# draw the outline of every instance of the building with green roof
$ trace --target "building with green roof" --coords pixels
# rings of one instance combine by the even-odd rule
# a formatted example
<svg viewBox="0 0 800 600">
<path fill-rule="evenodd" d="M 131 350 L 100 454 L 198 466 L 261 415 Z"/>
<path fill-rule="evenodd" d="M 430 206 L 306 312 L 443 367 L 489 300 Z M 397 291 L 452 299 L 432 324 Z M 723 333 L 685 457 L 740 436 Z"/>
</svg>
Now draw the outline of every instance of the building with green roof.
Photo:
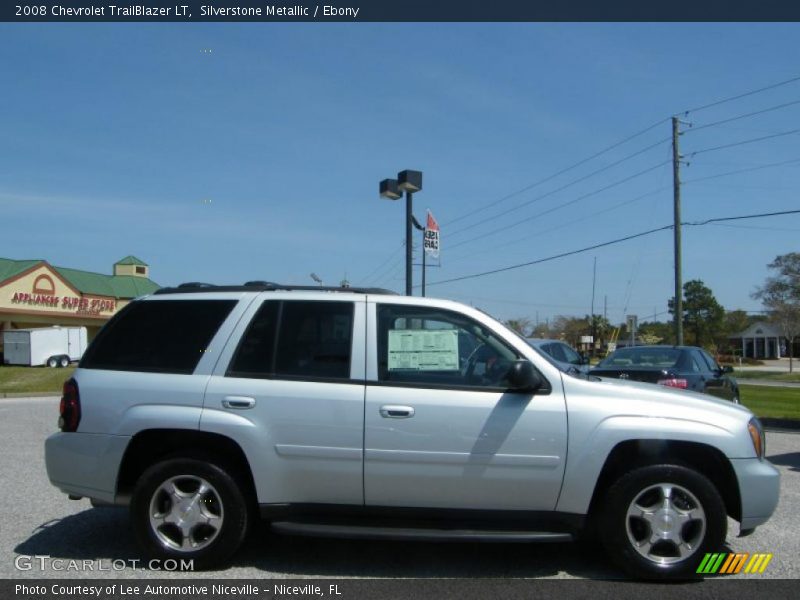
<svg viewBox="0 0 800 600">
<path fill-rule="evenodd" d="M 22 260 L 0 258 L 0 330 L 53 326 L 86 326 L 90 340 L 105 322 L 133 298 L 152 293 L 161 287 L 149 278 L 149 265 L 137 257 L 129 255 L 114 263 L 111 275 L 52 265 L 44 259 Z"/>
</svg>

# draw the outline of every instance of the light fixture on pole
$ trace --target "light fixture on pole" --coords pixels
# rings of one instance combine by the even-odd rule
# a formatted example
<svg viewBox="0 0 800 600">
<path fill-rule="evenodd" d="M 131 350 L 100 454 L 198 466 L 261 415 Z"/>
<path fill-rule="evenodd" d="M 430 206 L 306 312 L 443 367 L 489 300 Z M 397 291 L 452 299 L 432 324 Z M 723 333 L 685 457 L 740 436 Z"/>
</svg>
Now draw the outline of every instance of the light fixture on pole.
<svg viewBox="0 0 800 600">
<path fill-rule="evenodd" d="M 380 196 L 392 200 L 399 200 L 402 196 L 403 191 L 406 195 L 406 215 L 405 219 L 406 239 L 406 287 L 405 294 L 408 296 L 412 295 L 412 215 L 413 193 L 417 192 L 422 190 L 422 172 L 413 170 L 405 170 L 398 173 L 397 179 L 385 179 L 380 182 L 379 189 Z"/>
</svg>

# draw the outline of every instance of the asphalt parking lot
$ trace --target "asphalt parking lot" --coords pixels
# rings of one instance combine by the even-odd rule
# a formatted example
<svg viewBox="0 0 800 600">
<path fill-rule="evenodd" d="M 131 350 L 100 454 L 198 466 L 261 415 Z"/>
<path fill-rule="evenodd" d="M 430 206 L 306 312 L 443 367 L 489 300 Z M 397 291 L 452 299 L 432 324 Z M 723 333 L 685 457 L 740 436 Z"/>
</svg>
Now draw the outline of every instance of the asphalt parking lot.
<svg viewBox="0 0 800 600">
<path fill-rule="evenodd" d="M 43 440 L 56 429 L 58 398 L 52 398 L 0 399 L 0 498 L 4 507 L 0 536 L 0 578 L 165 578 L 197 577 L 198 574 L 149 570 L 134 561 L 140 557 L 127 524 L 127 511 L 113 508 L 92 508 L 87 500 L 71 501 L 49 484 L 44 469 Z M 528 578 L 617 579 L 624 576 L 605 561 L 601 550 L 576 544 L 534 545 L 504 544 L 446 544 L 336 540 L 279 536 L 262 528 L 253 536 L 229 568 L 205 575 L 216 578 L 276 579 L 305 577 L 338 578 L 386 577 L 445 578 Z M 775 555 L 764 574 L 747 577 L 770 578 L 800 578 L 800 460 L 800 433 L 770 431 L 767 435 L 768 458 L 782 470 L 781 502 L 773 518 L 749 537 L 737 539 L 738 523 L 730 522 L 728 552 L 768 552 Z M 94 570 L 77 570 L 69 567 L 87 560 Z M 26 559 L 30 556 L 48 556 L 52 559 Z"/>
</svg>

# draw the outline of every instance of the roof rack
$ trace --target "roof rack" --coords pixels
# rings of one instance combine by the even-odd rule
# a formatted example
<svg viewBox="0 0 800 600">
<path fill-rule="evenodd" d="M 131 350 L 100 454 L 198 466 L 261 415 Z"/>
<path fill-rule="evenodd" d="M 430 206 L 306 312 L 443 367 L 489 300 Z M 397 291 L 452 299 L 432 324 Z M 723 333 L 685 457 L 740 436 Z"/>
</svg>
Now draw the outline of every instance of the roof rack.
<svg viewBox="0 0 800 600">
<path fill-rule="evenodd" d="M 381 288 L 349 287 L 318 286 L 281 284 L 265 281 L 249 281 L 242 285 L 217 285 L 199 282 L 192 282 L 182 283 L 174 287 L 165 287 L 154 292 L 155 295 L 180 293 L 256 291 L 313 291 L 336 292 L 390 295 L 397 295 L 393 291 Z"/>
</svg>

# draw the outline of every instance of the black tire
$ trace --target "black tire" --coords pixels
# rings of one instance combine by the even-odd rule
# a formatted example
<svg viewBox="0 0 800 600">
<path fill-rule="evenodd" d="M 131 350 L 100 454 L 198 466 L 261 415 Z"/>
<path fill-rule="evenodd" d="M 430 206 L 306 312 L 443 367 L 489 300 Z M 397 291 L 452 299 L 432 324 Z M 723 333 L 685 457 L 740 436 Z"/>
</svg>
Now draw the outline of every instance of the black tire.
<svg viewBox="0 0 800 600">
<path fill-rule="evenodd" d="M 59 368 L 65 368 L 69 366 L 70 362 L 69 357 L 65 355 L 59 358 L 58 365 Z"/>
<path fill-rule="evenodd" d="M 48 367 L 53 368 L 57 368 L 58 366 L 58 357 L 54 356 L 51 356 L 47 361 L 46 363 Z"/>
<path fill-rule="evenodd" d="M 706 553 L 720 551 L 727 535 L 727 517 L 724 502 L 714 485 L 703 475 L 687 467 L 676 465 L 654 465 L 638 468 L 620 477 L 608 490 L 600 517 L 599 527 L 602 543 L 616 564 L 635 578 L 648 579 L 677 579 L 681 580 L 697 578 L 696 570 Z M 628 516 L 629 507 L 635 514 L 639 507 L 652 507 L 656 510 L 642 511 L 641 515 Z M 666 488 L 670 489 L 670 509 L 665 508 L 664 500 Z M 658 538 L 653 544 L 651 535 Z M 662 529 L 654 533 L 653 527 Z M 645 514 L 653 520 L 651 524 Z"/>
<path fill-rule="evenodd" d="M 209 461 L 192 458 L 172 458 L 149 467 L 138 480 L 131 499 L 130 512 L 131 522 L 137 541 L 148 557 L 192 561 L 194 570 L 202 570 L 222 565 L 236 552 L 247 534 L 250 515 L 243 488 L 228 470 Z M 184 535 L 184 530 L 175 524 L 164 522 L 157 526 L 151 520 L 151 513 L 154 519 L 174 519 L 177 515 L 190 521 L 194 517 L 208 519 L 208 524 L 202 522 L 183 526 L 191 528 L 189 535 Z M 176 484 L 172 489 L 178 488 L 174 496 L 164 490 L 171 483 Z M 211 489 L 201 494 L 201 482 Z"/>
</svg>

